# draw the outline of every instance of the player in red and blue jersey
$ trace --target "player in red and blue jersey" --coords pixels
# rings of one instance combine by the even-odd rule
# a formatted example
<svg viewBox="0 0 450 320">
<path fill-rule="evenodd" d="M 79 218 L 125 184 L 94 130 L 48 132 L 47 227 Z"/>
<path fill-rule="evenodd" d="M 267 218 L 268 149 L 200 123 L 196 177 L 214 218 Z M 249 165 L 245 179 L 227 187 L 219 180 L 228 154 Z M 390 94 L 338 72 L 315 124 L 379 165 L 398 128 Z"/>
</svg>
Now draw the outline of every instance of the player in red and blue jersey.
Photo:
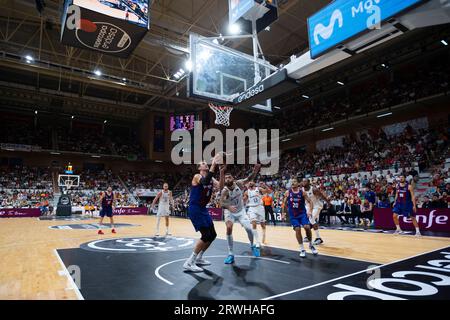
<svg viewBox="0 0 450 320">
<path fill-rule="evenodd" d="M 284 198 L 284 205 L 283 220 L 286 215 L 286 208 L 289 214 L 291 223 L 296 233 L 296 237 L 298 242 L 300 246 L 300 257 L 305 258 L 306 256 L 306 252 L 304 247 L 302 234 L 301 230 L 302 226 L 305 230 L 308 240 L 309 240 L 311 252 L 315 255 L 319 254 L 312 241 L 312 235 L 310 223 L 310 217 L 311 213 L 308 213 L 306 209 L 306 201 L 312 208 L 313 204 L 309 197 L 303 191 L 300 187 L 297 179 L 291 179 L 291 188 L 286 191 Z"/>
<path fill-rule="evenodd" d="M 216 180 L 213 176 L 217 165 L 223 154 L 217 154 L 213 159 L 210 168 L 205 161 L 198 164 L 199 173 L 193 177 L 191 191 L 189 201 L 188 215 L 196 231 L 201 233 L 201 237 L 196 244 L 193 252 L 183 265 L 184 270 L 195 272 L 201 272 L 204 270 L 200 266 L 210 265 L 210 262 L 203 259 L 203 255 L 217 236 L 212 219 L 206 206 L 210 201 L 214 188 L 222 189 L 224 182 L 224 173 L 225 169 L 223 166 L 220 171 L 220 182 Z"/>
<path fill-rule="evenodd" d="M 104 217 L 106 216 L 110 218 L 111 227 L 112 229 L 112 233 L 116 233 L 115 229 L 114 228 L 114 223 L 113 214 L 115 197 L 111 187 L 108 187 L 107 192 L 103 193 L 100 199 L 101 206 L 100 215 L 101 218 L 99 224 L 102 225 Z M 101 228 L 98 232 L 98 234 L 104 234 Z"/>
<path fill-rule="evenodd" d="M 416 214 L 417 210 L 414 192 L 413 188 L 406 180 L 404 174 L 399 177 L 400 180 L 397 186 L 396 191 L 396 195 L 393 210 L 393 219 L 396 226 L 395 234 L 402 234 L 403 232 L 400 227 L 399 220 L 399 216 L 403 216 L 411 219 L 416 231 L 416 236 L 420 237 L 421 235 L 418 223 L 416 218 Z"/>
</svg>

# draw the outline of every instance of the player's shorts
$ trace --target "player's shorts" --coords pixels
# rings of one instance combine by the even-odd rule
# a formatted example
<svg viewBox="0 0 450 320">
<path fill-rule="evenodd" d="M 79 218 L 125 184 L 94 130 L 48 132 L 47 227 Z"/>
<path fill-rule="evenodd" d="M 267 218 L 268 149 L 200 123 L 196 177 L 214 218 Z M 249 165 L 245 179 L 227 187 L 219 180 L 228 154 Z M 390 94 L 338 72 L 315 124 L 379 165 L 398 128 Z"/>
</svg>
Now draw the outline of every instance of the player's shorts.
<svg viewBox="0 0 450 320">
<path fill-rule="evenodd" d="M 196 232 L 200 231 L 201 228 L 209 228 L 213 225 L 213 221 L 211 217 L 207 208 L 204 208 L 196 206 L 190 206 L 188 209 L 188 216 L 190 219 L 194 227 Z"/>
<path fill-rule="evenodd" d="M 113 212 L 112 207 L 103 207 L 100 211 L 100 217 L 102 217 L 102 218 L 106 216 L 110 218 L 113 216 Z"/>
<path fill-rule="evenodd" d="M 320 212 L 322 211 L 323 207 L 324 206 L 314 206 L 312 210 L 311 215 L 309 218 L 310 224 L 314 225 L 319 222 Z M 307 205 L 307 211 L 309 214 L 309 208 Z"/>
<path fill-rule="evenodd" d="M 304 214 L 302 214 L 296 217 L 293 216 L 293 214 L 289 213 L 290 215 L 290 220 L 291 224 L 294 229 L 305 226 L 310 225 L 310 222 L 305 210 Z"/>
<path fill-rule="evenodd" d="M 399 215 L 401 215 L 405 217 L 415 217 L 416 215 L 414 212 L 412 203 L 397 203 L 394 205 L 393 212 Z"/>
<path fill-rule="evenodd" d="M 225 222 L 227 222 L 232 221 L 230 222 L 235 223 L 239 222 L 243 227 L 247 227 L 250 226 L 250 221 L 246 213 L 245 208 L 242 208 L 241 211 L 234 213 L 233 213 L 226 209 L 224 210 Z"/>
<path fill-rule="evenodd" d="M 159 217 L 163 217 L 170 216 L 171 212 L 170 211 L 170 207 L 168 206 L 158 206 L 157 216 Z"/>
<path fill-rule="evenodd" d="M 250 219 L 251 222 L 255 221 L 258 223 L 264 223 L 266 222 L 265 217 L 265 211 L 263 206 L 250 206 L 248 209 L 248 215 Z"/>
</svg>

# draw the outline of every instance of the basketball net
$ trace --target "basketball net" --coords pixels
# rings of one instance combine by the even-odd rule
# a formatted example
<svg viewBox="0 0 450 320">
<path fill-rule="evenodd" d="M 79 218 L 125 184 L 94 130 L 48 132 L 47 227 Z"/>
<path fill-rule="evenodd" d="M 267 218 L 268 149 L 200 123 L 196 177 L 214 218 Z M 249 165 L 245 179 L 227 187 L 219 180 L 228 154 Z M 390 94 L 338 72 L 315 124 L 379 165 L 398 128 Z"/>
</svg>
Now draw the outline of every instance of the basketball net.
<svg viewBox="0 0 450 320">
<path fill-rule="evenodd" d="M 228 127 L 230 124 L 230 117 L 232 110 L 233 112 L 233 107 L 231 106 L 223 106 L 217 105 L 213 103 L 209 103 L 209 106 L 211 110 L 213 110 L 216 115 L 216 119 L 215 123 L 218 125 L 222 125 Z"/>
</svg>

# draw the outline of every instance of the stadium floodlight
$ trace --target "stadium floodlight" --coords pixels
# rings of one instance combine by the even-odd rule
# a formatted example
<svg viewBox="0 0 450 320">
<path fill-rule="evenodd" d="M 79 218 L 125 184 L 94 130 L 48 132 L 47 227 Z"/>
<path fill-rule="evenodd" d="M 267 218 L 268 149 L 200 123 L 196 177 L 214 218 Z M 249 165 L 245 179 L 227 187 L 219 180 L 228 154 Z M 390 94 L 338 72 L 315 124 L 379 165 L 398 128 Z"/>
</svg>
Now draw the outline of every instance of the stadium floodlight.
<svg viewBox="0 0 450 320">
<path fill-rule="evenodd" d="M 448 46 L 448 44 L 446 40 L 441 40 L 441 42 L 444 46 Z"/>
<path fill-rule="evenodd" d="M 229 32 L 234 35 L 236 35 L 240 33 L 241 32 L 241 28 L 239 24 L 235 23 L 234 24 L 230 24 L 229 27 Z"/>
<path fill-rule="evenodd" d="M 185 66 L 186 68 L 189 72 L 192 71 L 192 62 L 191 60 L 187 60 L 185 63 Z"/>
<path fill-rule="evenodd" d="M 34 58 L 30 55 L 26 55 L 25 58 L 26 62 L 29 63 L 33 62 L 34 60 Z"/>
<path fill-rule="evenodd" d="M 104 124 L 105 124 L 109 121 L 106 120 L 104 120 Z"/>
<path fill-rule="evenodd" d="M 177 72 L 178 73 L 174 74 L 174 78 L 178 80 L 179 78 L 180 80 L 181 75 Z"/>
<path fill-rule="evenodd" d="M 161 160 L 155 160 L 156 163 L 163 163 L 163 161 Z"/>
<path fill-rule="evenodd" d="M 393 114 L 392 112 L 388 112 L 388 113 L 381 114 L 377 116 L 377 118 L 381 118 L 389 116 Z"/>
<path fill-rule="evenodd" d="M 287 142 L 293 140 L 290 138 L 285 138 L 287 139 L 283 139 L 282 142 Z"/>
<path fill-rule="evenodd" d="M 326 132 L 334 130 L 334 127 L 330 127 L 330 128 L 323 129 L 322 132 Z"/>
<path fill-rule="evenodd" d="M 281 108 L 277 106 L 275 106 L 272 108 L 279 110 L 281 110 Z"/>
<path fill-rule="evenodd" d="M 101 76 L 102 74 L 102 72 L 100 70 L 96 69 L 95 71 L 94 69 L 94 74 L 98 76 Z"/>
<path fill-rule="evenodd" d="M 337 85 L 338 84 L 342 86 L 344 86 L 344 83 L 340 81 L 337 81 Z"/>
<path fill-rule="evenodd" d="M 37 115 L 38 113 L 38 111 L 36 109 L 34 113 Z"/>
<path fill-rule="evenodd" d="M 71 118 L 72 119 L 74 119 L 76 117 L 72 115 Z"/>
<path fill-rule="evenodd" d="M 307 99 L 311 98 L 310 97 L 306 95 L 302 95 L 303 98 Z"/>
</svg>

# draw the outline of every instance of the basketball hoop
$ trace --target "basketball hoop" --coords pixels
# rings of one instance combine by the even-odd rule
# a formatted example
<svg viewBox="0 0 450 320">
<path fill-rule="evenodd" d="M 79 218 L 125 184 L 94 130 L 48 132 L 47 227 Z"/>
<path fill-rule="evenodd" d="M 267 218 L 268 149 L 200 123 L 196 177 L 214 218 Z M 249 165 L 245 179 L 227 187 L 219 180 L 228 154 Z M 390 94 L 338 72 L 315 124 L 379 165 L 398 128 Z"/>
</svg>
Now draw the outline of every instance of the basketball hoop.
<svg viewBox="0 0 450 320">
<path fill-rule="evenodd" d="M 230 124 L 230 117 L 232 110 L 233 112 L 233 107 L 231 106 L 223 106 L 217 105 L 213 103 L 209 103 L 209 106 L 211 110 L 213 110 L 216 115 L 216 119 L 215 123 L 219 125 L 227 126 L 227 128 Z"/>
</svg>

